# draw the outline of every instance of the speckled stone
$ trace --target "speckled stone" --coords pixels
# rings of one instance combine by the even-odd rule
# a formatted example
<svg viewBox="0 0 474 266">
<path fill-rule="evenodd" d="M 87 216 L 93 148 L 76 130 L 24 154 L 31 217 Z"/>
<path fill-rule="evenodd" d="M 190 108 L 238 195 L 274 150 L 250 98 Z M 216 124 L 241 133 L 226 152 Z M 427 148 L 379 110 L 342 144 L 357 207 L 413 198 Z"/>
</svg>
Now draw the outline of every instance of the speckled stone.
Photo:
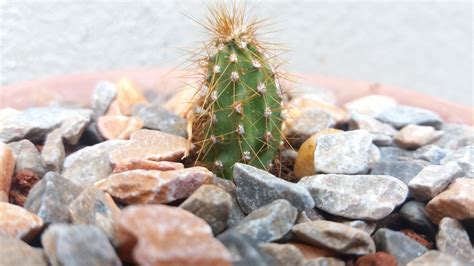
<svg viewBox="0 0 474 266">
<path fill-rule="evenodd" d="M 392 176 L 400 180 L 406 184 L 408 184 L 422 169 L 430 164 L 424 160 L 408 159 L 393 160 L 391 161 L 383 157 L 382 153 L 382 159 L 375 163 L 374 163 L 370 172 L 371 175 L 387 175 Z"/>
<path fill-rule="evenodd" d="M 324 111 L 317 109 L 306 110 L 298 111 L 298 114 L 292 114 L 288 115 L 289 119 L 285 123 L 283 129 L 284 129 L 284 133 L 292 143 L 293 145 L 298 146 L 302 143 L 308 138 L 312 135 L 323 130 L 333 127 L 335 124 L 335 122 L 331 115 Z"/>
<path fill-rule="evenodd" d="M 458 149 L 462 147 L 470 145 L 474 145 L 474 129 L 471 125 L 457 124 L 453 124 L 445 123 L 442 128 L 444 135 L 438 140 L 434 144 L 442 148 L 454 150 Z"/>
<path fill-rule="evenodd" d="M 278 178 L 267 172 L 246 164 L 236 163 L 234 166 L 234 170 L 233 174 L 236 187 L 236 193 L 239 204 L 245 213 L 249 213 L 278 199 L 285 199 L 300 211 L 314 207 L 314 202 L 311 196 L 305 187 Z"/>
<path fill-rule="evenodd" d="M 424 125 L 428 126 L 432 126 L 436 128 L 440 128 L 442 124 L 442 120 L 439 115 L 429 110 L 421 108 L 409 106 L 398 105 L 385 110 L 375 116 L 377 119 L 383 122 L 390 124 L 396 128 L 401 128 L 410 124 Z"/>
<path fill-rule="evenodd" d="M 303 266 L 344 266 L 346 265 L 344 261 L 336 258 L 326 257 L 322 257 L 318 258 L 306 260 L 303 262 Z"/>
<path fill-rule="evenodd" d="M 61 131 L 59 129 L 55 129 L 50 133 L 48 134 L 42 150 L 41 155 L 44 161 L 45 167 L 48 171 L 59 172 L 61 171 L 65 156 L 65 149 L 63 144 Z"/>
<path fill-rule="evenodd" d="M 46 172 L 45 165 L 43 158 L 42 158 L 40 153 L 36 147 L 31 141 L 27 140 L 21 140 L 21 141 L 9 143 L 8 145 L 13 152 L 16 159 L 15 169 L 15 173 L 26 171 L 30 171 L 36 174 L 41 179 Z"/>
<path fill-rule="evenodd" d="M 103 138 L 107 140 L 116 139 L 129 139 L 131 134 L 136 131 L 140 130 L 143 126 L 143 121 L 139 118 L 135 117 L 131 117 L 120 115 L 110 115 L 106 116 L 100 116 L 97 120 L 97 127 L 99 131 Z"/>
<path fill-rule="evenodd" d="M 264 252 L 260 249 L 258 242 L 254 239 L 246 235 L 241 234 L 234 230 L 228 230 L 218 236 L 217 238 L 227 249 L 231 255 L 232 259 L 232 264 L 238 266 L 244 266 L 248 265 L 257 266 L 273 266 L 276 262 Z"/>
<path fill-rule="evenodd" d="M 368 172 L 371 153 L 372 143 L 372 139 L 370 133 L 364 130 L 356 130 L 335 134 L 331 134 L 320 136 L 317 140 L 317 145 L 314 154 L 314 166 L 316 172 L 320 172 L 334 174 L 356 174 Z M 352 158 L 349 160 L 341 160 L 341 158 Z"/>
<path fill-rule="evenodd" d="M 127 140 L 110 140 L 105 142 L 84 148 L 69 155 L 64 161 L 62 175 L 76 184 L 84 188 L 93 184 L 97 181 L 106 178 L 112 171 L 111 160 L 110 162 L 109 154 L 113 151 L 127 144 Z"/>
<path fill-rule="evenodd" d="M 94 185 L 98 188 L 110 194 L 119 201 L 128 204 L 137 204 L 166 203 L 179 199 L 188 197 L 202 185 L 211 183 L 213 175 L 210 171 L 203 167 L 192 167 L 183 169 L 170 171 L 142 170 L 134 170 L 110 175 L 108 178 L 99 181 Z"/>
<path fill-rule="evenodd" d="M 409 266 L 423 266 L 442 265 L 457 266 L 461 266 L 468 265 L 463 262 L 459 260 L 455 257 L 445 253 L 435 250 L 430 250 L 423 255 L 411 261 L 406 265 Z"/>
<path fill-rule="evenodd" d="M 438 139 L 442 136 L 443 132 L 441 131 L 436 131 L 433 127 L 429 126 L 423 126 L 410 124 L 404 127 L 394 136 L 394 140 L 397 145 L 403 148 L 408 149 L 416 149 L 420 147 L 431 143 Z"/>
<path fill-rule="evenodd" d="M 70 145 L 74 145 L 78 144 L 80 139 L 81 139 L 82 135 L 89 124 L 91 119 L 89 117 L 83 116 L 74 116 L 68 118 L 64 120 L 59 129 L 60 129 L 64 142 Z"/>
<path fill-rule="evenodd" d="M 377 250 L 378 251 L 383 251 L 395 256 L 398 262 L 398 265 L 405 265 L 411 261 L 422 255 L 428 251 L 425 247 L 410 238 L 403 233 L 384 228 L 376 231 L 373 237 Z"/>
<path fill-rule="evenodd" d="M 299 183 L 306 187 L 310 192 L 315 202 L 316 207 L 334 215 L 341 216 L 346 218 L 368 220 L 377 220 L 386 216 L 392 212 L 394 208 L 404 202 L 408 193 L 408 188 L 403 182 L 391 176 L 375 175 L 338 175 L 329 174 L 304 177 Z"/>
<path fill-rule="evenodd" d="M 436 165 L 431 165 L 426 167 L 416 176 L 408 183 L 409 189 L 412 196 L 419 201 L 426 201 L 431 199 L 440 193 L 455 179 L 463 175 L 462 169 L 455 162 L 451 162 L 442 166 Z"/>
<path fill-rule="evenodd" d="M 115 98 L 117 94 L 117 89 L 116 85 L 108 81 L 100 81 L 95 87 L 94 91 L 92 95 L 91 102 L 92 109 L 94 110 L 94 116 L 97 117 L 104 115 L 108 109 L 110 105 Z"/>
<path fill-rule="evenodd" d="M 287 201 L 283 199 L 279 199 L 252 212 L 238 225 L 234 229 L 240 233 L 247 235 L 255 239 L 260 242 L 269 242 L 277 240 L 283 237 L 287 233 L 289 232 L 297 218 L 297 209 L 294 207 Z"/>
<path fill-rule="evenodd" d="M 0 259 L 1 257 L 0 265 L 9 266 L 19 265 L 29 266 L 27 265 L 42 266 L 49 266 L 48 260 L 45 254 L 42 249 L 38 248 L 33 248 L 23 241 L 17 239 L 0 236 Z"/>
<path fill-rule="evenodd" d="M 474 262 L 474 250 L 471 243 L 468 235 L 466 231 L 461 224 L 461 223 L 454 219 L 446 217 L 440 221 L 439 226 L 439 230 L 436 236 L 436 245 L 439 250 L 463 261 L 473 266 Z"/>
<path fill-rule="evenodd" d="M 466 177 L 474 179 L 474 145 L 470 145 L 458 149 L 452 152 L 451 152 L 441 160 L 441 164 L 446 164 L 450 162 L 456 162 L 462 169 Z"/>
<path fill-rule="evenodd" d="M 260 248 L 269 256 L 275 259 L 276 262 L 275 266 L 285 266 L 289 265 L 296 266 L 302 265 L 304 259 L 303 255 L 300 250 L 292 245 L 288 244 L 264 243 L 265 244 L 260 244 Z"/>
<path fill-rule="evenodd" d="M 157 104 L 153 104 L 145 106 L 134 106 L 132 113 L 133 115 L 139 118 L 143 121 L 144 128 L 162 131 L 171 134 L 187 138 L 187 120 L 178 115 L 171 112 Z"/>
<path fill-rule="evenodd" d="M 349 123 L 349 129 L 352 130 L 363 129 L 373 134 L 378 134 L 388 136 L 393 136 L 398 132 L 391 125 L 381 122 L 373 117 L 356 113 L 351 113 L 351 119 Z"/>
<path fill-rule="evenodd" d="M 343 106 L 352 113 L 358 113 L 363 115 L 374 116 L 385 110 L 396 106 L 397 104 L 396 100 L 390 97 L 385 96 L 381 95 L 374 94 L 366 96 L 350 101 Z"/>
<path fill-rule="evenodd" d="M 27 139 L 35 141 L 44 139 L 47 133 L 58 127 L 66 120 L 70 118 L 77 119 L 85 119 L 89 121 L 92 114 L 92 111 L 88 109 L 72 108 L 56 107 L 35 107 L 24 110 L 20 113 L 2 121 L 0 124 L 0 141 L 7 142 L 23 139 Z"/>
<path fill-rule="evenodd" d="M 25 203 L 25 208 L 41 217 L 45 223 L 68 223 L 70 220 L 68 209 L 70 203 L 78 196 L 82 189 L 67 179 L 53 172 L 48 172 L 41 181 L 40 181 L 31 189 L 29 194 Z"/>
<path fill-rule="evenodd" d="M 4 143 L 0 141 L 0 202 L 4 201 L 8 203 L 8 194 L 9 194 L 12 181 L 12 178 L 15 167 L 15 158 L 13 153 L 10 147 L 9 147 Z"/>
<path fill-rule="evenodd" d="M 312 245 L 327 248 L 341 254 L 356 255 L 363 255 L 370 254 L 375 252 L 375 245 L 369 234 L 362 230 L 354 228 L 350 226 L 339 223 L 328 221 L 320 220 L 294 225 L 292 231 L 296 239 Z"/>
<path fill-rule="evenodd" d="M 41 218 L 25 209 L 19 206 L 4 202 L 0 202 L 0 237 L 9 237 L 19 239 L 28 239 L 35 236 L 39 232 L 43 225 L 43 222 Z"/>
<path fill-rule="evenodd" d="M 56 224 L 50 226 L 42 235 L 41 240 L 44 250 L 53 265 L 71 265 L 75 266 L 86 265 L 95 265 L 120 266 L 122 264 L 110 242 L 102 231 L 96 227 L 91 225 L 76 225 Z"/>
<path fill-rule="evenodd" d="M 140 170 L 138 169 L 147 170 L 158 170 L 162 171 L 175 170 L 184 169 L 184 165 L 182 163 L 174 162 L 161 161 L 143 160 L 130 160 L 132 161 L 120 162 L 114 166 L 113 173 L 119 173 L 134 170 Z"/>
<path fill-rule="evenodd" d="M 418 148 L 413 154 L 413 158 L 418 159 L 424 160 L 429 162 L 432 164 L 439 165 L 441 160 L 448 154 L 448 150 L 443 148 L 441 148 L 435 145 L 431 144 L 432 145 L 428 145 Z"/>
<path fill-rule="evenodd" d="M 364 231 L 370 235 L 375 231 L 376 227 L 376 222 L 365 221 L 361 220 L 350 220 L 346 221 L 343 221 L 342 224 L 344 224 L 360 230 Z"/>
<path fill-rule="evenodd" d="M 434 239 L 435 233 L 436 235 L 437 230 L 436 226 L 429 221 L 425 214 L 425 210 L 426 204 L 422 202 L 414 201 L 407 201 L 402 207 L 399 212 L 403 220 L 416 231 L 425 235 L 430 239 Z"/>
<path fill-rule="evenodd" d="M 234 226 L 238 224 L 245 218 L 245 214 L 242 210 L 237 200 L 236 193 L 236 187 L 233 181 L 220 178 L 215 176 L 213 179 L 213 184 L 225 190 L 231 196 L 232 200 L 232 204 L 229 216 L 228 223 L 228 228 L 234 227 Z"/>
<path fill-rule="evenodd" d="M 206 221 L 211 226 L 212 230 L 215 235 L 223 231 L 227 227 L 227 223 L 229 218 L 232 205 L 232 197 L 223 189 L 213 185 L 202 185 L 189 197 L 180 205 L 180 207 L 190 212 Z"/>
</svg>

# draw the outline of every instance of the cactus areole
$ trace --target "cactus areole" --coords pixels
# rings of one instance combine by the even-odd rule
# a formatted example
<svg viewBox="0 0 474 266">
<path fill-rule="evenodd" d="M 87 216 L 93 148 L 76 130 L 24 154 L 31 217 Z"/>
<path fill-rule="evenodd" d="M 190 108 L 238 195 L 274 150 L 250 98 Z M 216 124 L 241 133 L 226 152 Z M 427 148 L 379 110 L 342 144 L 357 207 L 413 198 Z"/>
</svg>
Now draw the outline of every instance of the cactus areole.
<svg viewBox="0 0 474 266">
<path fill-rule="evenodd" d="M 246 21 L 244 16 L 245 8 L 236 8 L 235 3 L 233 8 L 218 7 L 210 10 L 212 15 L 208 20 L 206 27 L 210 30 L 214 37 L 206 48 L 207 54 L 200 62 L 203 77 L 200 83 L 200 88 L 196 95 L 195 106 L 192 117 L 192 140 L 195 145 L 197 154 L 197 162 L 204 165 L 213 170 L 216 175 L 228 179 L 232 179 L 233 165 L 238 162 L 249 164 L 262 169 L 269 170 L 282 142 L 281 128 L 282 124 L 281 109 L 282 96 L 276 70 L 270 64 L 270 52 L 267 45 L 263 44 L 256 39 L 256 32 L 259 22 L 255 20 L 250 22 Z"/>
</svg>

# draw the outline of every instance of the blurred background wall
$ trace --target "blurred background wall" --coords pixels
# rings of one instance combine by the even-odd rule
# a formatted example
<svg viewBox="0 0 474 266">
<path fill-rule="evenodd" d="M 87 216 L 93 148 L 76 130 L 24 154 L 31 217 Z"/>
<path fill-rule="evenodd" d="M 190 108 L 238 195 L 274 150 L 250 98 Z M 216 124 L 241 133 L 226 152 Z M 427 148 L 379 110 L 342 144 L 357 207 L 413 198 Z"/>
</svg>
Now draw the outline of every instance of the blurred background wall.
<svg viewBox="0 0 474 266">
<path fill-rule="evenodd" d="M 286 69 L 299 72 L 316 73 L 352 79 L 372 81 L 409 88 L 449 99 L 460 103 L 473 105 L 473 6 L 471 1 L 352 1 L 248 0 L 257 15 L 269 18 L 277 24 L 267 28 L 282 30 L 268 37 L 272 40 L 285 44 L 291 51 L 282 57 L 290 61 Z M 198 42 L 206 38 L 199 26 L 184 14 L 188 14 L 199 19 L 206 15 L 205 0 L 180 0 L 88 1 L 82 0 L 64 1 L 26 1 L 0 0 L 0 81 L 2 85 L 56 75 L 86 71 L 140 67 L 177 66 L 182 60 L 184 54 L 179 48 L 193 47 Z"/>
</svg>

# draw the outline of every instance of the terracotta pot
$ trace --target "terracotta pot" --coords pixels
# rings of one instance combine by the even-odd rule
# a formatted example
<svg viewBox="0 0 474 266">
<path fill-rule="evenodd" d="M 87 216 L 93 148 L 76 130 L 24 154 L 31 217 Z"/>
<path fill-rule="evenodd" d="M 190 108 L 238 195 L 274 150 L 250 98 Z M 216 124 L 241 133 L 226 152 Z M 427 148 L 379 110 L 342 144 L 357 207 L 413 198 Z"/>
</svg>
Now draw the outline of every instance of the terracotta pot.
<svg viewBox="0 0 474 266">
<path fill-rule="evenodd" d="M 69 101 L 88 103 L 93 89 L 96 83 L 101 80 L 108 80 L 115 81 L 122 77 L 127 77 L 136 82 L 140 87 L 157 91 L 161 95 L 166 96 L 183 87 L 184 81 L 178 78 L 184 73 L 175 70 L 160 68 L 138 69 L 92 72 L 54 77 L 41 80 L 30 81 L 8 86 L 0 87 L 0 108 L 10 107 L 21 109 L 33 106 L 45 105 L 54 100 Z M 318 75 L 298 75 L 303 83 L 329 89 L 333 92 L 337 99 L 338 104 L 343 104 L 351 100 L 370 94 L 380 94 L 395 98 L 399 103 L 433 110 L 439 114 L 445 121 L 453 123 L 460 123 L 474 125 L 474 109 L 432 96 L 405 89 L 363 81 L 354 81 Z"/>
</svg>

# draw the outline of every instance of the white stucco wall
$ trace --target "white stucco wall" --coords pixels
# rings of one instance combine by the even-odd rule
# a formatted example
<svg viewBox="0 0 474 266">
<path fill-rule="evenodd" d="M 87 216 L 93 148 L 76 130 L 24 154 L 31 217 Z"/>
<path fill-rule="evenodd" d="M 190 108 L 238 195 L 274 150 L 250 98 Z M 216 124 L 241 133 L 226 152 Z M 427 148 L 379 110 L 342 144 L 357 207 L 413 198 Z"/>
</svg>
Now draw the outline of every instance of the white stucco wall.
<svg viewBox="0 0 474 266">
<path fill-rule="evenodd" d="M 374 81 L 411 88 L 466 104 L 473 104 L 473 56 L 472 1 L 335 1 L 261 0 L 248 2 L 255 6 L 256 13 L 278 23 L 269 29 L 283 29 L 273 36 L 273 40 L 285 44 L 291 51 L 284 57 L 290 60 L 289 70 Z M 204 4 L 209 1 L 194 0 L 116 1 L 24 1 L 0 0 L 1 15 L 0 20 L 0 84 L 7 84 L 61 74 L 95 70 L 155 66 L 177 66 L 183 55 L 179 48 L 188 47 L 205 38 L 199 26 L 182 13 L 187 13 L 201 19 L 206 13 Z"/>
</svg>

